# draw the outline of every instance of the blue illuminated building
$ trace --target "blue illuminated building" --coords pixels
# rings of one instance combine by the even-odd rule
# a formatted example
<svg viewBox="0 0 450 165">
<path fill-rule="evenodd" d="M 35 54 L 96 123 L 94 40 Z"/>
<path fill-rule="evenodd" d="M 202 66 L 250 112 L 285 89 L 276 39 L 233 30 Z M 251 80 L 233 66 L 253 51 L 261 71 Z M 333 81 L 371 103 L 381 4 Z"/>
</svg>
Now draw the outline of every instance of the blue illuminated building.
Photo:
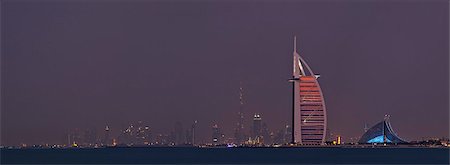
<svg viewBox="0 0 450 165">
<path fill-rule="evenodd" d="M 378 123 L 367 131 L 365 134 L 363 134 L 358 143 L 362 144 L 367 143 L 407 143 L 406 141 L 397 136 L 393 130 L 389 121 L 389 117 L 390 116 L 386 115 L 384 120 Z"/>
</svg>

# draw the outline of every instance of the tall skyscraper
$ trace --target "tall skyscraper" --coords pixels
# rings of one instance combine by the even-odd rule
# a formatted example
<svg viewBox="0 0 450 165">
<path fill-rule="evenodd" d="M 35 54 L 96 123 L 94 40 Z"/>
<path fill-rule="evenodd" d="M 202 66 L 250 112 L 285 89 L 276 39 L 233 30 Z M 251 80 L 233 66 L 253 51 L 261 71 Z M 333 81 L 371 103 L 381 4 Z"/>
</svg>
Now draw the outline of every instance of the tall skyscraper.
<svg viewBox="0 0 450 165">
<path fill-rule="evenodd" d="M 69 142 L 68 146 L 76 146 L 77 144 L 81 144 L 82 140 L 82 137 L 79 129 L 77 127 L 76 129 L 69 131 L 68 136 L 68 142 Z"/>
<path fill-rule="evenodd" d="M 261 136 L 262 132 L 262 119 L 260 114 L 255 114 L 253 120 L 253 121 L 252 138 L 255 139 L 260 139 L 262 135 Z"/>
<path fill-rule="evenodd" d="M 244 90 L 243 92 L 242 82 L 240 82 L 239 93 L 239 106 L 238 117 L 236 126 L 235 131 L 235 142 L 236 144 L 240 144 L 245 140 L 244 131 L 244 115 L 243 110 L 244 102 L 243 98 Z"/>
<path fill-rule="evenodd" d="M 109 126 L 106 126 L 105 129 L 105 133 L 104 137 L 102 141 L 102 145 L 111 145 L 110 134 L 110 130 Z"/>
<path fill-rule="evenodd" d="M 192 137 L 191 140 L 192 140 L 191 144 L 195 146 L 196 138 L 195 140 L 196 136 L 196 126 L 198 122 L 196 121 L 198 120 L 195 120 L 191 127 L 191 133 Z"/>
<path fill-rule="evenodd" d="M 175 135 L 175 139 L 174 139 L 176 144 L 179 145 L 183 144 L 185 141 L 185 136 L 183 136 L 183 130 L 181 122 L 179 122 L 179 121 L 175 123 L 174 131 Z"/>
<path fill-rule="evenodd" d="M 214 124 L 212 127 L 212 143 L 215 145 L 222 143 L 220 142 L 221 138 L 221 134 L 220 129 L 217 124 Z"/>
<path fill-rule="evenodd" d="M 314 73 L 306 62 L 297 52 L 296 43 L 296 38 L 294 35 L 293 69 L 293 76 L 291 80 L 293 84 L 293 138 L 293 143 L 308 145 L 317 145 L 324 144 L 326 133 L 326 125 L 327 125 L 325 104 L 322 92 L 319 84 L 317 80 L 320 76 L 320 75 Z"/>
<path fill-rule="evenodd" d="M 268 127 L 266 123 L 262 123 L 261 132 L 261 136 L 263 141 L 261 141 L 265 144 L 272 144 L 273 142 L 272 138 L 273 134 L 271 137 L 271 132 L 270 132 Z"/>
<path fill-rule="evenodd" d="M 289 125 L 285 125 L 284 136 L 283 141 L 285 144 L 289 143 L 293 141 L 293 137 L 292 130 L 293 132 L 292 126 Z"/>
</svg>

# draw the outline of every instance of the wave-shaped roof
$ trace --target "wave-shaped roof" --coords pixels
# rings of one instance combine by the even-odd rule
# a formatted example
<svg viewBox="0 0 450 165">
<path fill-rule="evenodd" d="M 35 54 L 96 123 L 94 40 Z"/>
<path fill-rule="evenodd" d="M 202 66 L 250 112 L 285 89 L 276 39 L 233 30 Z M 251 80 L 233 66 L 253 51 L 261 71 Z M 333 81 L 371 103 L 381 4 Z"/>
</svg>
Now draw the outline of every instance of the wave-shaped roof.
<svg viewBox="0 0 450 165">
<path fill-rule="evenodd" d="M 389 121 L 389 117 L 387 116 L 384 120 L 378 123 L 374 126 L 369 129 L 365 134 L 363 134 L 358 143 L 407 143 L 406 141 L 397 136 L 397 135 L 393 130 Z"/>
</svg>

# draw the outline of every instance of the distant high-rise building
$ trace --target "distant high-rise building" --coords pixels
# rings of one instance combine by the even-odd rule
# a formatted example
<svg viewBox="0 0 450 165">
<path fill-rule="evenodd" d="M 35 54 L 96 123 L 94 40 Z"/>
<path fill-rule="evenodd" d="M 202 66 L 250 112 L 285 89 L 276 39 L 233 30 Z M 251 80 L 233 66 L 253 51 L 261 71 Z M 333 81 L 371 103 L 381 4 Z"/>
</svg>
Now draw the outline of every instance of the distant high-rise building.
<svg viewBox="0 0 450 165">
<path fill-rule="evenodd" d="M 199 121 L 195 120 L 191 127 L 191 131 L 192 139 L 191 137 L 192 141 L 191 144 L 194 145 L 196 144 L 196 126 L 198 122 Z"/>
<path fill-rule="evenodd" d="M 176 121 L 174 130 L 175 136 L 175 142 L 177 145 L 181 145 L 182 144 L 185 142 L 185 136 L 183 136 L 183 130 L 181 122 L 177 122 Z"/>
<path fill-rule="evenodd" d="M 284 136 L 285 136 L 284 129 L 280 129 L 275 135 L 273 141 L 274 144 L 283 144 L 285 143 Z"/>
<path fill-rule="evenodd" d="M 185 144 L 188 145 L 192 145 L 192 130 L 193 129 L 190 128 L 186 129 L 185 133 L 185 137 L 186 141 Z"/>
<path fill-rule="evenodd" d="M 65 143 L 66 141 L 65 145 L 67 146 L 71 146 L 72 145 L 72 141 L 71 137 L 72 139 L 71 134 L 70 132 L 67 132 L 66 137 L 66 139 Z"/>
<path fill-rule="evenodd" d="M 145 130 L 146 134 L 145 132 L 146 141 L 149 145 L 152 141 L 151 131 L 149 126 L 145 126 L 145 127 L 146 132 Z"/>
<path fill-rule="evenodd" d="M 105 145 L 111 145 L 112 143 L 112 141 L 110 139 L 110 130 L 109 126 L 106 126 L 105 128 L 105 132 L 103 140 L 102 139 L 102 144 Z"/>
<path fill-rule="evenodd" d="M 176 133 L 173 131 L 171 131 L 168 136 L 169 145 L 174 146 L 172 145 L 176 145 Z"/>
<path fill-rule="evenodd" d="M 261 114 L 255 114 L 253 120 L 253 121 L 252 138 L 256 139 L 260 139 L 261 138 L 262 128 L 262 119 L 260 115 Z"/>
<path fill-rule="evenodd" d="M 221 141 L 221 133 L 220 129 L 217 124 L 214 124 L 212 127 L 212 143 L 215 145 L 223 143 Z"/>
<path fill-rule="evenodd" d="M 297 52 L 296 47 L 296 39 L 294 36 L 293 69 L 293 78 L 290 80 L 293 84 L 293 124 L 293 143 L 309 145 L 317 145 L 324 144 L 325 141 L 327 121 L 325 104 L 322 91 L 317 80 L 321 75 L 314 74 L 309 66 Z"/>
<path fill-rule="evenodd" d="M 261 132 L 262 143 L 265 144 L 272 144 L 273 140 L 272 139 L 272 135 L 271 137 L 270 132 L 266 123 L 262 123 Z"/>
<path fill-rule="evenodd" d="M 285 125 L 284 136 L 284 143 L 286 144 L 291 142 L 292 140 L 292 136 L 293 138 L 292 133 L 292 127 L 289 125 Z"/>
<path fill-rule="evenodd" d="M 74 144 L 78 145 L 82 143 L 82 137 L 79 129 L 77 128 L 71 131 L 69 131 L 68 136 L 68 142 L 69 142 L 68 146 L 74 146 Z"/>
</svg>

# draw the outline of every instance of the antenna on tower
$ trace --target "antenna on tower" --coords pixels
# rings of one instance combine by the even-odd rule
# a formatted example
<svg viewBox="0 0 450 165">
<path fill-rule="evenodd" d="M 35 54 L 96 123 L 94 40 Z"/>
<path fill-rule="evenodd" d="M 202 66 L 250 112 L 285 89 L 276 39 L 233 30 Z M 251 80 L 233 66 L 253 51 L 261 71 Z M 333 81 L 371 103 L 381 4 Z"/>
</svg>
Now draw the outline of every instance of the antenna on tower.
<svg viewBox="0 0 450 165">
<path fill-rule="evenodd" d="M 296 35 L 294 35 L 294 48 L 293 46 L 294 50 L 295 53 L 297 49 L 296 48 L 296 44 L 297 46 L 296 41 Z"/>
</svg>

